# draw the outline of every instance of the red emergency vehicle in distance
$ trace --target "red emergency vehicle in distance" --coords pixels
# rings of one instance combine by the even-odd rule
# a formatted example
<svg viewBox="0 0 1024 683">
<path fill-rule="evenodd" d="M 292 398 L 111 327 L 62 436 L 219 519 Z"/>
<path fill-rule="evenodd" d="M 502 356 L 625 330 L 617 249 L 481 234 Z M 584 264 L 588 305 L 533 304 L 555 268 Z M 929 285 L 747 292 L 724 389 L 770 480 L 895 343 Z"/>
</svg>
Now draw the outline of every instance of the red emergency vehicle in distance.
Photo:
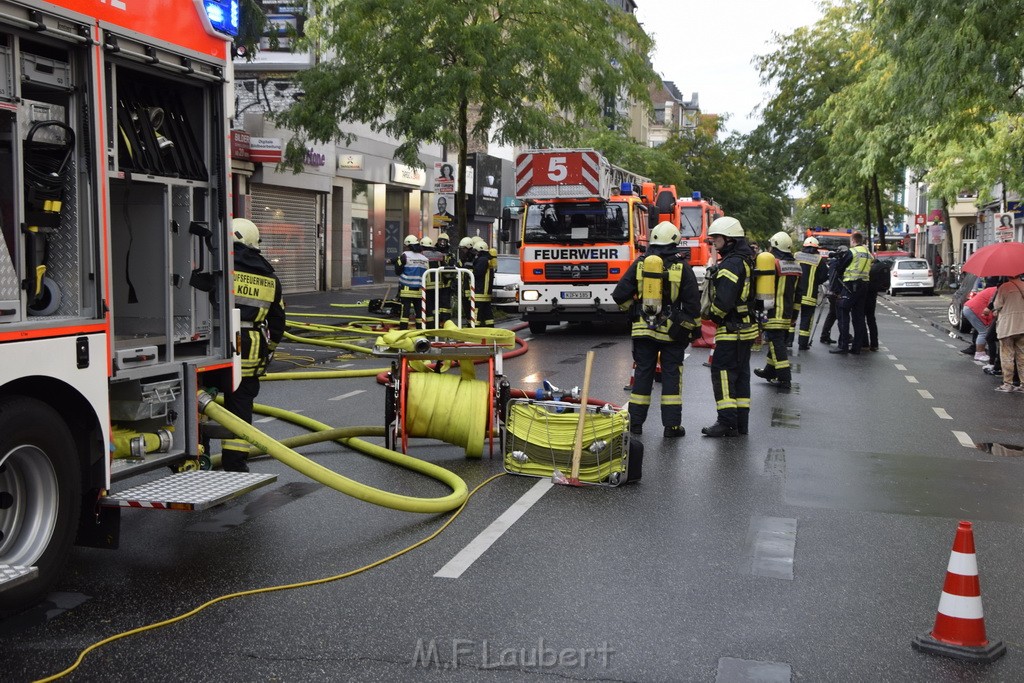
<svg viewBox="0 0 1024 683">
<path fill-rule="evenodd" d="M 680 246 L 690 249 L 690 263 L 693 268 L 699 284 L 703 289 L 708 262 L 711 256 L 707 232 L 710 225 L 714 220 L 725 215 L 722 207 L 715 201 L 703 198 L 699 191 L 694 191 L 690 198 L 677 200 L 678 224 L 681 235 Z"/>
<path fill-rule="evenodd" d="M 590 149 L 529 150 L 516 158 L 516 197 L 523 201 L 517 233 L 512 239 L 520 245 L 521 285 L 519 310 L 533 333 L 542 332 L 547 325 L 564 321 L 625 320 L 625 313 L 612 301 L 611 292 L 632 261 L 646 248 L 649 229 L 658 212 L 637 193 L 650 180 L 610 164 L 598 151 Z"/>
<path fill-rule="evenodd" d="M 852 229 L 838 230 L 831 230 L 817 227 L 806 229 L 805 239 L 809 237 L 815 237 L 818 241 L 819 252 L 824 255 L 837 250 L 842 246 L 849 248 L 851 244 L 851 237 Z"/>
</svg>

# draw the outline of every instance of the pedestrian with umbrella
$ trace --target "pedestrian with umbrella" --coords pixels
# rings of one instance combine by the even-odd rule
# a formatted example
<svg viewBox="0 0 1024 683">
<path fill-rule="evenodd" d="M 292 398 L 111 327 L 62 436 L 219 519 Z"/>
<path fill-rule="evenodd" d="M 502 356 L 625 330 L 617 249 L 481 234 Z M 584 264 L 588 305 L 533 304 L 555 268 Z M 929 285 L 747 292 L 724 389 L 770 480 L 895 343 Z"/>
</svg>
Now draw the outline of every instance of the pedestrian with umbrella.
<svg viewBox="0 0 1024 683">
<path fill-rule="evenodd" d="M 999 340 L 1000 361 L 1002 367 L 1003 383 L 995 390 L 1004 393 L 1024 391 L 1024 387 L 1013 384 L 1015 371 L 1019 379 L 1024 373 L 1024 243 L 1004 242 L 986 246 L 976 252 L 964 263 L 963 270 L 981 276 L 1005 276 L 1011 278 L 999 287 L 986 312 L 996 315 L 996 333 Z"/>
</svg>

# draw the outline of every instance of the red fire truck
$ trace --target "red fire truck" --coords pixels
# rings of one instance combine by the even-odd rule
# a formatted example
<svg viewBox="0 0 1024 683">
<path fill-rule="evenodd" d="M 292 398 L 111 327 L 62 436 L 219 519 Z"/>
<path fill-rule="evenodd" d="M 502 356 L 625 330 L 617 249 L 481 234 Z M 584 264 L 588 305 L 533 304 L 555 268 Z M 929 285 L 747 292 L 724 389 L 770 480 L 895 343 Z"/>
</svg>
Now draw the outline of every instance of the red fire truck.
<svg viewBox="0 0 1024 683">
<path fill-rule="evenodd" d="M 657 219 L 657 209 L 640 196 L 641 186 L 649 180 L 610 164 L 599 151 L 588 149 L 548 149 L 528 151 L 518 156 L 516 163 L 516 196 L 525 203 L 520 212 L 518 231 L 514 239 L 520 246 L 521 280 L 519 310 L 533 333 L 540 333 L 550 324 L 566 321 L 624 320 L 624 314 L 612 299 L 611 292 L 629 265 L 647 245 L 649 228 Z"/>
<path fill-rule="evenodd" d="M 0 385 L 0 608 L 25 604 L 42 597 L 59 575 L 72 543 L 116 548 L 122 507 L 193 509 L 209 506 L 273 480 L 272 476 L 209 471 L 196 394 L 204 388 L 232 389 L 239 369 L 234 342 L 239 325 L 233 307 L 228 107 L 233 100 L 230 59 L 232 2 L 215 0 L 0 0 Z M 113 485 L 137 474 L 170 467 L 174 494 L 162 478 L 115 494 Z"/>
<path fill-rule="evenodd" d="M 690 198 L 677 200 L 677 207 L 679 214 L 678 224 L 681 235 L 680 246 L 690 249 L 690 263 L 694 270 L 699 284 L 703 288 L 705 281 L 706 269 L 711 256 L 707 233 L 709 226 L 715 219 L 724 216 L 724 211 L 718 203 L 709 199 L 704 199 L 699 191 L 694 191 Z"/>
</svg>

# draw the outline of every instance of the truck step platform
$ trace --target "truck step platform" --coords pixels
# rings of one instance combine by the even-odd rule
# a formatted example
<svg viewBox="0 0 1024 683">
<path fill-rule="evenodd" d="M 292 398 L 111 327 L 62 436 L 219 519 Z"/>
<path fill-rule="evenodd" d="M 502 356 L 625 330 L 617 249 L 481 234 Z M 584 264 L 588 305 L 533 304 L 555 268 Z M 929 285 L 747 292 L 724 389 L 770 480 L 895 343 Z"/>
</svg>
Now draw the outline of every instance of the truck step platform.
<svg viewBox="0 0 1024 683">
<path fill-rule="evenodd" d="M 14 587 L 37 576 L 38 572 L 37 567 L 27 567 L 14 565 L 0 564 L 0 592 L 6 589 Z"/>
<path fill-rule="evenodd" d="M 183 510 L 202 510 L 215 506 L 276 481 L 277 474 L 212 471 L 192 471 L 172 475 L 100 498 L 99 502 L 102 507 L 120 507 Z"/>
</svg>

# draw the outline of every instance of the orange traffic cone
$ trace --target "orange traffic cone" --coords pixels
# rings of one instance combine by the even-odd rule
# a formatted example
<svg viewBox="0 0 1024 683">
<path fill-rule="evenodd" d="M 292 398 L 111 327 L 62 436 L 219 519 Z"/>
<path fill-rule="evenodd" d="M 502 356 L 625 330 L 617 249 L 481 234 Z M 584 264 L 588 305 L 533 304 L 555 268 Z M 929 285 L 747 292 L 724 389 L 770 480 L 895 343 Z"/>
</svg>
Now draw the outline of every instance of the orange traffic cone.
<svg viewBox="0 0 1024 683">
<path fill-rule="evenodd" d="M 946 656 L 972 662 L 992 662 L 1007 652 L 1002 641 L 989 641 L 986 636 L 972 527 L 970 522 L 960 520 L 951 554 L 934 626 L 931 632 L 914 638 L 911 647 L 922 652 Z"/>
<path fill-rule="evenodd" d="M 622 389 L 628 391 L 632 389 L 634 385 L 635 371 L 635 361 L 632 365 L 628 382 Z"/>
</svg>

